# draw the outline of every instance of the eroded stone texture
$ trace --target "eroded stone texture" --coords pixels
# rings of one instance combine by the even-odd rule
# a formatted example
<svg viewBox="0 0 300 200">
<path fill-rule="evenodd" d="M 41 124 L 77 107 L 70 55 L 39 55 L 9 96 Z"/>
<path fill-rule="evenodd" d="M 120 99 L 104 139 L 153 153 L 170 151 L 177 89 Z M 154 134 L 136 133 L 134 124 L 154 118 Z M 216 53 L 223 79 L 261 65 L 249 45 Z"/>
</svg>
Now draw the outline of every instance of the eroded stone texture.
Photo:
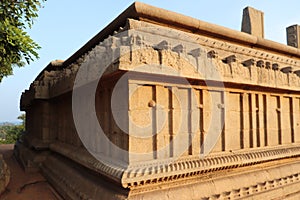
<svg viewBox="0 0 300 200">
<path fill-rule="evenodd" d="M 16 155 L 26 168 L 40 168 L 47 178 L 64 198 L 80 199 L 201 199 L 270 198 L 282 198 L 292 193 L 297 198 L 300 182 L 299 178 L 300 132 L 300 76 L 300 53 L 293 48 L 263 39 L 259 36 L 245 34 L 136 2 L 109 26 L 97 35 L 94 39 L 66 61 L 51 62 L 22 95 L 20 108 L 26 112 L 26 132 L 23 142 L 16 145 Z M 76 98 L 77 92 L 83 92 Z M 93 88 L 95 81 L 97 87 Z"/>
<path fill-rule="evenodd" d="M 293 25 L 291 26 L 286 29 L 287 35 L 287 45 L 298 48 L 300 47 L 300 26 L 298 25 Z"/>
<path fill-rule="evenodd" d="M 8 167 L 3 158 L 2 154 L 0 154 L 0 195 L 4 192 L 6 188 L 9 183 L 10 177 L 10 172 Z"/>
<path fill-rule="evenodd" d="M 256 36 L 264 38 L 264 14 L 263 12 L 258 10 L 251 7 L 246 7 L 243 11 L 242 28 L 242 32 L 248 33 L 253 35 Z"/>
</svg>

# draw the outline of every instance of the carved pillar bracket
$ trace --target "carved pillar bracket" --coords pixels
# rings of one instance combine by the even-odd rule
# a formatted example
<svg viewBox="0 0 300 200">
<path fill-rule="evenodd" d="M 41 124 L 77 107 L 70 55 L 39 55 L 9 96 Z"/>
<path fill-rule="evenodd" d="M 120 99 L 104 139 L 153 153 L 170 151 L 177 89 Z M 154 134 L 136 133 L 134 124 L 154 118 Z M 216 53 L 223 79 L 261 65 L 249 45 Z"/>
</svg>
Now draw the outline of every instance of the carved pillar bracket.
<svg viewBox="0 0 300 200">
<path fill-rule="evenodd" d="M 201 55 L 202 50 L 199 48 L 197 48 L 192 50 L 187 54 L 191 55 L 196 58 L 200 57 Z"/>
<path fill-rule="evenodd" d="M 179 53 L 178 54 L 186 52 L 185 51 L 185 47 L 181 44 L 178 45 L 172 48 L 172 51 Z"/>
<path fill-rule="evenodd" d="M 199 70 L 201 66 L 200 67 L 200 63 L 199 59 L 200 61 L 200 57 L 203 53 L 203 50 L 201 48 L 197 48 L 192 50 L 188 53 L 188 54 L 195 58 L 197 67 L 197 72 L 199 72 Z"/>
<path fill-rule="evenodd" d="M 264 68 L 265 66 L 265 62 L 262 60 L 257 61 L 257 65 L 256 63 L 257 67 Z"/>
<path fill-rule="evenodd" d="M 292 67 L 283 67 L 285 68 L 281 68 L 280 71 L 286 74 L 293 72 L 292 71 Z"/>
<path fill-rule="evenodd" d="M 270 62 L 266 62 L 265 64 L 265 68 L 268 69 L 272 68 L 271 67 L 271 63 Z"/>
<path fill-rule="evenodd" d="M 253 59 L 249 59 L 247 60 L 243 62 L 242 61 L 243 66 L 247 67 L 251 67 L 254 66 L 255 62 L 255 60 Z"/>
<path fill-rule="evenodd" d="M 218 53 L 216 51 L 212 50 L 207 53 L 207 57 L 210 58 L 214 59 L 218 58 Z"/>
<path fill-rule="evenodd" d="M 223 62 L 227 64 L 231 64 L 232 62 L 236 62 L 237 60 L 236 61 L 236 56 L 235 55 L 231 55 L 223 59 Z"/>
<path fill-rule="evenodd" d="M 296 74 L 299 78 L 300 76 L 300 70 L 297 70 L 293 72 Z"/>
<path fill-rule="evenodd" d="M 170 49 L 170 45 L 169 45 L 168 41 L 164 40 L 163 41 L 153 47 L 155 50 L 166 50 Z"/>
<path fill-rule="evenodd" d="M 272 64 L 272 69 L 275 70 L 279 70 L 279 64 L 275 63 Z"/>
</svg>

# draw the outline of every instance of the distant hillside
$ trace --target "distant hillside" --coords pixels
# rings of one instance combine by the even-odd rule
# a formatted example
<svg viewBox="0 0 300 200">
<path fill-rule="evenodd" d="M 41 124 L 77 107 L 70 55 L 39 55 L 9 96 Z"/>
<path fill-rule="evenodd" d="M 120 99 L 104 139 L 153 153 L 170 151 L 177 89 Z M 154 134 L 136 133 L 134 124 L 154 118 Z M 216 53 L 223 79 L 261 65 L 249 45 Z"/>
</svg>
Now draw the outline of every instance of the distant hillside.
<svg viewBox="0 0 300 200">
<path fill-rule="evenodd" d="M 0 126 L 10 126 L 19 125 L 23 122 L 17 121 L 13 122 L 0 122 Z"/>
</svg>

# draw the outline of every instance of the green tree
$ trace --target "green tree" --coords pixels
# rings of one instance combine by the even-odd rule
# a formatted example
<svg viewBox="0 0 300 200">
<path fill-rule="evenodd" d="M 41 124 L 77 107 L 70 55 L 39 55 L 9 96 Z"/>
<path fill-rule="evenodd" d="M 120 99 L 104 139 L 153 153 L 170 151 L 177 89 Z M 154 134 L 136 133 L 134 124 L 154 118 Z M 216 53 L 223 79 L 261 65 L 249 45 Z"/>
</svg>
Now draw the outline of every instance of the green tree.
<svg viewBox="0 0 300 200">
<path fill-rule="evenodd" d="M 22 124 L 25 129 L 25 124 L 26 116 L 24 112 L 22 115 L 21 113 L 20 117 L 19 115 L 17 119 L 22 120 Z"/>
<path fill-rule="evenodd" d="M 24 127 L 20 125 L 14 125 L 16 126 L 11 126 L 6 135 L 6 137 L 4 141 L 5 144 L 12 144 L 16 142 L 20 137 L 24 130 Z"/>
<path fill-rule="evenodd" d="M 22 114 L 17 118 L 22 120 L 22 123 L 19 125 L 9 124 L 5 124 L 0 126 L 0 144 L 12 144 L 16 142 L 21 136 L 22 134 L 25 130 L 25 114 Z"/>
<path fill-rule="evenodd" d="M 40 47 L 37 43 L 32 40 L 25 30 L 32 27 L 34 19 L 38 17 L 38 11 L 41 6 L 41 2 L 45 2 L 47 0 L 0 0 L 0 83 L 2 78 L 13 74 L 13 66 L 22 67 L 34 60 L 39 58 L 37 51 Z"/>
</svg>

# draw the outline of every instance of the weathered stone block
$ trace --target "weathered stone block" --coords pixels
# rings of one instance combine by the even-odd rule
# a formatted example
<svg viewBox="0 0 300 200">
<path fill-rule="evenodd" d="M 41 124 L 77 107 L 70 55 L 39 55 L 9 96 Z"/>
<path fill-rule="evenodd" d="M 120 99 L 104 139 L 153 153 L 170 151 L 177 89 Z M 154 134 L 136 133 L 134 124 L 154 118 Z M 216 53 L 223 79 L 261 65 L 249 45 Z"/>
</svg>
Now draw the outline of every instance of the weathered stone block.
<svg viewBox="0 0 300 200">
<path fill-rule="evenodd" d="M 252 35 L 264 38 L 264 14 L 263 12 L 250 7 L 246 7 L 243 11 L 242 30 L 242 32 L 248 33 Z"/>
<path fill-rule="evenodd" d="M 290 26 L 286 28 L 287 36 L 287 45 L 298 48 L 300 48 L 300 26 L 298 25 L 293 25 L 291 26 Z"/>
</svg>

